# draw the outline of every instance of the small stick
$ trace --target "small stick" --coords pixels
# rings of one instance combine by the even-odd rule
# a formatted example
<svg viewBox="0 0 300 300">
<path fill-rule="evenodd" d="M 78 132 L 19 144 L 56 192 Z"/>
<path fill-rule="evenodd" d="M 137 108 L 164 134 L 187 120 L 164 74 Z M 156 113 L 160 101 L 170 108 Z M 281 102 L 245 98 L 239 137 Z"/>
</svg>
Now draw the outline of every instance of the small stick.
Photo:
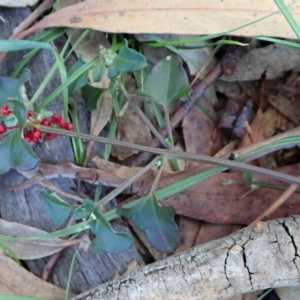
<svg viewBox="0 0 300 300">
<path fill-rule="evenodd" d="M 281 196 L 261 214 L 248 226 L 254 226 L 256 223 L 260 221 L 264 221 L 268 220 L 269 216 L 287 200 L 293 193 L 297 190 L 298 186 L 297 184 L 291 184 L 287 189 L 285 192 L 283 192 Z M 298 177 L 299 179 L 300 177 L 300 176 Z"/>
</svg>

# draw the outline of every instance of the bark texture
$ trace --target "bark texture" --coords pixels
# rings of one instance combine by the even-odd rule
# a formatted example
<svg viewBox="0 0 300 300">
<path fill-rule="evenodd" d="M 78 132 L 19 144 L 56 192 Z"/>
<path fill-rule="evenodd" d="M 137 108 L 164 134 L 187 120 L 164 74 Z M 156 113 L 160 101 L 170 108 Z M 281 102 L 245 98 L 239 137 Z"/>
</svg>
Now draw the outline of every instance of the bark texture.
<svg viewBox="0 0 300 300">
<path fill-rule="evenodd" d="M 134 272 L 128 276 L 119 278 L 108 283 L 103 284 L 74 298 L 74 300 L 100 300 L 126 299 L 137 300 L 162 299 L 166 300 L 193 299 L 202 300 L 223 299 L 238 293 L 244 293 L 260 289 L 272 287 L 300 285 L 300 263 L 298 249 L 300 249 L 300 215 L 268 222 L 260 222 L 255 227 L 243 229 L 224 238 L 199 246 L 175 256 L 170 257 L 163 261 L 155 263 Z"/>
</svg>

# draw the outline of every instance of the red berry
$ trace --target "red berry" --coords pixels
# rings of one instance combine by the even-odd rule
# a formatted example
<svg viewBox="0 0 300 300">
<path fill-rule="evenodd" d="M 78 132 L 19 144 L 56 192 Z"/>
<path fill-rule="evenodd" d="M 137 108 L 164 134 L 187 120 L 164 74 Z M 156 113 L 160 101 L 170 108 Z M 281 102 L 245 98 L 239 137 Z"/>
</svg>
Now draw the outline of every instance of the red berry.
<svg viewBox="0 0 300 300">
<path fill-rule="evenodd" d="M 4 105 L 4 106 L 0 108 L 0 113 L 3 115 L 9 115 L 11 112 L 9 109 L 8 105 Z"/>
<path fill-rule="evenodd" d="M 54 123 L 58 124 L 62 118 L 61 114 L 55 113 L 57 114 L 53 114 L 51 118 Z"/>
<path fill-rule="evenodd" d="M 73 124 L 69 123 L 66 123 L 65 128 L 66 130 L 71 131 L 72 131 L 74 127 Z"/>
<path fill-rule="evenodd" d="M 32 141 L 33 143 L 37 143 L 39 140 L 39 138 L 32 137 Z"/>
<path fill-rule="evenodd" d="M 41 136 L 41 131 L 37 129 L 33 129 L 32 134 L 31 135 L 33 139 L 37 139 L 37 142 Z"/>
<path fill-rule="evenodd" d="M 50 133 L 46 133 L 44 137 L 44 140 L 52 140 L 56 138 L 57 136 L 57 134 Z"/>
<path fill-rule="evenodd" d="M 27 119 L 32 119 L 34 116 L 34 112 L 30 110 L 30 111 L 27 112 Z"/>
<path fill-rule="evenodd" d="M 58 124 L 60 128 L 65 128 L 65 127 L 67 123 L 66 124 L 65 120 L 61 119 L 57 124 Z"/>
<path fill-rule="evenodd" d="M 28 143 L 32 142 L 31 134 L 27 133 L 24 134 L 24 138 Z"/>
<path fill-rule="evenodd" d="M 0 134 L 1 134 L 5 133 L 7 129 L 4 125 L 0 125 Z"/>
<path fill-rule="evenodd" d="M 42 125 L 50 127 L 48 126 L 51 126 L 52 122 L 48 119 L 43 119 L 41 122 Z"/>
</svg>

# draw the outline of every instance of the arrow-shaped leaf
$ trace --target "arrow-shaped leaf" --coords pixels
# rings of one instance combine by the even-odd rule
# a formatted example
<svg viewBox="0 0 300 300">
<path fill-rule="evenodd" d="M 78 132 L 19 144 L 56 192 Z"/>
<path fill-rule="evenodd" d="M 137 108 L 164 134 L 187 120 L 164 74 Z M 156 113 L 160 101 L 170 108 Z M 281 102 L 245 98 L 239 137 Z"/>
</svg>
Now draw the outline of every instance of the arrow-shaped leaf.
<svg viewBox="0 0 300 300">
<path fill-rule="evenodd" d="M 153 196 L 149 195 L 143 200 L 138 202 L 133 206 L 127 209 L 121 208 L 117 208 L 117 214 L 126 218 L 130 219 L 142 232 L 146 234 L 148 243 L 154 248 L 159 251 L 165 253 L 172 253 L 177 248 L 178 244 L 178 229 L 174 221 L 175 208 L 166 208 L 159 206 L 157 201 Z"/>
<path fill-rule="evenodd" d="M 109 69 L 108 76 L 110 78 L 114 77 L 116 75 L 120 72 L 132 72 L 132 71 L 141 69 L 147 66 L 147 62 L 145 57 L 141 54 L 139 54 L 136 50 L 128 48 L 128 44 L 126 40 L 125 44 L 120 48 L 119 53 L 113 62 Z"/>
<path fill-rule="evenodd" d="M 5 133 L 1 142 L 0 143 L 0 175 L 6 173 L 12 168 L 22 171 L 26 171 L 34 169 L 37 165 L 39 161 L 38 157 L 36 155 L 20 136 L 20 130 L 11 130 Z"/>
<path fill-rule="evenodd" d="M 41 192 L 40 194 L 41 196 L 42 204 L 46 214 L 50 217 L 53 222 L 55 227 L 57 227 L 63 224 L 67 219 L 70 215 L 74 208 L 69 204 L 67 202 L 63 201 L 58 198 L 51 195 L 47 192 Z"/>
<path fill-rule="evenodd" d="M 100 210 L 97 208 L 93 211 L 96 217 L 95 221 L 91 224 L 91 228 L 92 232 L 97 236 L 94 242 L 93 247 L 94 252 L 100 252 L 117 253 L 122 252 L 129 248 L 132 244 L 132 240 L 131 236 L 127 233 L 118 233 L 113 230 L 110 224 L 106 220 Z"/>
<path fill-rule="evenodd" d="M 188 96 L 190 89 L 188 79 L 185 71 L 182 65 L 181 58 L 177 55 L 173 54 L 158 62 L 152 69 L 148 75 L 145 81 L 144 85 L 143 90 L 141 88 L 137 90 L 137 94 L 148 97 L 152 99 L 165 107 L 172 101 L 176 99 L 181 97 Z"/>
<path fill-rule="evenodd" d="M 16 99 L 20 101 L 22 101 L 22 99 L 19 92 L 19 89 L 24 81 L 27 81 L 30 77 L 31 74 L 29 70 L 25 69 L 24 69 L 21 75 L 18 79 L 9 78 L 5 77 L 0 77 L 0 106 L 3 106 L 7 100 L 11 98 Z"/>
</svg>

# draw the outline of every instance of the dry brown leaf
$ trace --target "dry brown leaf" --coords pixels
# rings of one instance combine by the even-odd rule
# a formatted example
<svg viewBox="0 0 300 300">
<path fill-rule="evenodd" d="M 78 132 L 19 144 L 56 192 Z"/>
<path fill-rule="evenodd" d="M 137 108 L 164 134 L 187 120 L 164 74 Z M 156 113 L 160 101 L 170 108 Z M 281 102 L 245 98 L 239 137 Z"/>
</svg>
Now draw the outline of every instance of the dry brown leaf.
<svg viewBox="0 0 300 300">
<path fill-rule="evenodd" d="M 224 224 L 213 224 L 205 222 L 203 222 L 200 229 L 196 239 L 195 242 L 195 246 L 198 245 L 206 243 L 217 239 L 222 238 L 240 229 L 241 227 L 240 225 Z"/>
<path fill-rule="evenodd" d="M 36 259 L 51 255 L 60 251 L 66 247 L 66 241 L 58 238 L 53 239 L 45 240 L 39 240 L 31 241 L 27 240 L 11 242 L 0 242 L 14 252 L 15 255 L 20 259 L 25 260 L 29 260 Z M 42 235 L 47 234 L 47 232 L 41 230 L 30 226 L 17 223 L 13 222 L 9 222 L 2 219 L 0 219 L 0 235 L 11 237 L 20 237 L 24 238 L 29 237 L 34 237 Z"/>
<path fill-rule="evenodd" d="M 183 130 L 186 152 L 198 154 L 211 155 L 219 150 L 220 142 L 217 134 L 216 142 L 213 136 L 216 129 L 215 125 L 196 105 L 188 114 L 183 120 L 182 126 Z M 215 119 L 216 115 L 210 103 L 206 101 L 201 101 L 202 104 L 211 117 Z M 199 166 L 199 162 L 188 161 L 187 168 L 193 168 L 193 166 Z"/>
<path fill-rule="evenodd" d="M 113 109 L 113 101 L 112 96 L 109 92 L 105 91 L 101 94 L 101 95 L 98 101 L 98 108 L 92 111 L 91 114 L 91 125 L 90 134 L 96 136 L 100 134 L 100 133 L 103 129 L 110 119 L 111 114 Z M 86 152 L 85 153 L 85 157 L 83 165 L 83 167 L 86 167 L 92 151 L 95 142 L 90 140 L 87 146 Z"/>
<path fill-rule="evenodd" d="M 165 33 L 188 34 L 205 34 L 228 31 L 257 20 L 279 10 L 274 1 L 243 1 L 229 0 L 225 1 L 215 0 L 196 1 L 192 0 L 181 1 L 175 0 L 155 1 L 142 0 L 138 1 L 106 0 L 87 0 L 60 10 L 48 16 L 34 26 L 35 31 L 47 27 L 61 27 L 90 28 L 106 32 L 141 33 Z M 280 12 L 263 20 L 240 29 L 234 34 L 250 36 L 260 35 L 275 36 L 279 36 L 287 38 L 296 38 L 295 34 Z M 299 18 L 300 10 L 300 6 L 299 2 L 294 2 L 289 8 L 292 12 L 295 18 Z"/>
<path fill-rule="evenodd" d="M 136 112 L 132 106 L 128 106 L 124 113 L 118 119 L 118 126 L 117 139 L 123 141 L 129 142 L 134 144 L 143 145 L 149 145 L 152 139 L 151 135 L 150 130 L 144 123 L 141 119 Z M 134 154 L 136 154 L 139 152 L 137 150 L 129 149 L 129 148 L 113 146 L 112 149 L 112 155 L 117 157 L 120 160 L 124 160 Z"/>
<path fill-rule="evenodd" d="M 270 96 L 268 99 L 269 103 L 273 106 L 282 114 L 297 125 L 297 126 L 300 125 L 300 104 L 299 97 L 295 97 L 289 98 L 279 93 L 275 96 Z"/>
<path fill-rule="evenodd" d="M 250 191 L 249 183 L 244 185 L 239 184 L 221 185 L 221 180 L 232 181 L 230 180 L 240 181 L 244 180 L 240 173 L 223 173 L 214 176 L 180 193 L 166 199 L 160 202 L 165 207 L 173 206 L 178 214 L 205 221 L 213 223 L 240 224 L 249 224 L 276 199 L 281 195 L 282 191 L 269 188 L 259 188 L 255 190 L 241 199 L 238 198 Z M 272 216 L 273 219 L 300 213 L 300 206 L 298 205 L 300 198 L 300 193 L 294 193 L 286 202 L 286 203 L 276 210 Z M 279 172 L 297 176 L 300 172 L 300 164 L 296 164 L 277 169 Z M 256 176 L 256 180 L 277 186 L 283 185 L 281 182 L 262 176 Z"/>
<path fill-rule="evenodd" d="M 264 47 L 254 49 L 250 51 L 246 54 L 241 57 L 233 74 L 229 76 L 227 75 L 222 75 L 221 79 L 225 81 L 245 81 L 260 80 L 263 73 L 265 72 L 267 80 L 274 79 L 282 77 L 286 71 L 295 70 L 295 71 L 299 70 L 299 65 L 300 53 L 298 49 L 295 49 L 278 44 L 271 44 L 271 45 Z"/>
<path fill-rule="evenodd" d="M 35 276 L 31 273 L 26 270 L 0 251 L 0 294 L 12 295 L 19 296 L 36 297 L 45 298 L 56 300 L 63 300 L 65 295 L 65 291 L 64 290 L 49 283 Z M 70 294 L 69 297 L 70 299 L 76 295 Z"/>
<path fill-rule="evenodd" d="M 195 246 L 195 241 L 197 237 L 198 232 L 201 225 L 201 221 L 186 217 L 182 216 L 180 216 L 179 223 L 178 222 L 179 234 L 179 245 L 177 249 L 176 248 L 175 253 L 179 253 L 187 250 L 194 246 Z"/>
</svg>

